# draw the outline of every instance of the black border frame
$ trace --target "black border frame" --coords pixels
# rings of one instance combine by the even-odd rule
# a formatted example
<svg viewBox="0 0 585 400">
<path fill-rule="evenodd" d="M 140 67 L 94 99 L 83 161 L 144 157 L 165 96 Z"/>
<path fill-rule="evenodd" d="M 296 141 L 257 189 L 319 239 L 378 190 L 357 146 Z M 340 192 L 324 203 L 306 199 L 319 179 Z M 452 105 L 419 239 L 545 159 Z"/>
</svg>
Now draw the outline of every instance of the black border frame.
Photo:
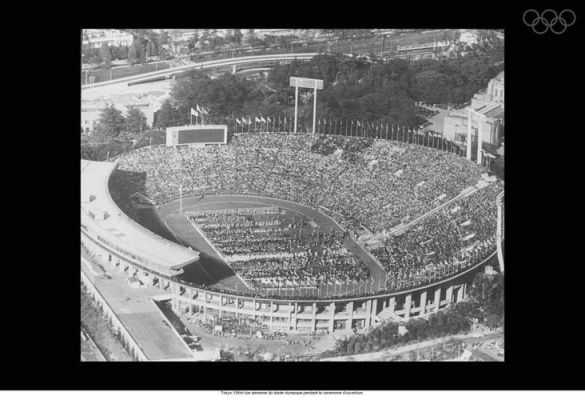
<svg viewBox="0 0 585 400">
<path fill-rule="evenodd" d="M 19 105 L 28 120 L 40 110 L 34 104 L 49 104 L 40 129 L 35 125 L 24 130 L 44 138 L 43 144 L 14 143 L 10 170 L 31 194 L 23 195 L 18 187 L 13 193 L 22 211 L 11 225 L 22 229 L 13 234 L 17 247 L 4 248 L 15 260 L 6 261 L 3 289 L 8 291 L 4 320 L 3 361 L 8 368 L 2 381 L 6 389 L 199 389 L 333 390 L 524 389 L 583 389 L 582 368 L 570 364 L 583 359 L 581 322 L 581 265 L 571 259 L 580 251 L 579 235 L 562 226 L 563 222 L 579 227 L 574 218 L 582 207 L 579 192 L 579 155 L 570 153 L 580 148 L 579 116 L 581 103 L 570 98 L 582 76 L 582 67 L 575 57 L 582 46 L 579 35 L 585 15 L 581 6 L 550 4 L 546 7 L 529 4 L 466 3 L 458 5 L 450 2 L 425 6 L 420 4 L 368 3 L 305 5 L 316 12 L 297 17 L 293 10 L 302 10 L 301 4 L 242 4 L 211 11 L 201 4 L 136 6 L 126 12 L 103 4 L 103 16 L 96 6 L 66 18 L 40 13 L 49 24 L 50 37 L 46 46 L 38 40 L 47 41 L 35 24 L 29 44 L 35 48 L 34 60 L 20 60 L 32 70 L 18 75 L 32 77 L 26 90 L 28 102 Z M 204 28 L 266 26 L 362 28 L 375 27 L 419 28 L 505 28 L 507 124 L 506 153 L 506 357 L 505 363 L 252 363 L 83 363 L 79 362 L 78 331 L 79 327 L 78 230 L 79 157 L 78 150 L 80 30 L 85 27 L 131 26 L 200 27 Z M 522 23 L 522 13 L 529 8 L 574 9 L 578 21 L 562 35 L 537 35 Z M 22 215 L 32 218 L 24 223 Z"/>
</svg>

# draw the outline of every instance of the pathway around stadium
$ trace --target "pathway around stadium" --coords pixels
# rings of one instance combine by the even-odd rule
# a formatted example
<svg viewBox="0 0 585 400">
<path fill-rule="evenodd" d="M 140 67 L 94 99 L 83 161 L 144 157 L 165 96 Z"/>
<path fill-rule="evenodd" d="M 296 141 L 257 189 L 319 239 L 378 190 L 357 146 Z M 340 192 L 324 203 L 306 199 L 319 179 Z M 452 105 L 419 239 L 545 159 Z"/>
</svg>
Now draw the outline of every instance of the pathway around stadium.
<svg viewBox="0 0 585 400">
<path fill-rule="evenodd" d="M 238 353 L 243 353 L 247 351 L 251 353 L 270 352 L 276 356 L 281 355 L 289 355 L 294 358 L 300 356 L 316 356 L 326 350 L 332 350 L 339 335 L 332 335 L 310 336 L 292 333 L 289 333 L 287 337 L 282 339 L 260 339 L 254 336 L 247 339 L 242 337 L 238 338 L 232 338 L 228 336 L 221 337 L 211 334 L 196 322 L 196 318 L 188 319 L 183 316 L 179 316 L 181 320 L 193 335 L 199 336 L 201 345 L 205 348 L 219 348 L 234 353 L 238 359 Z"/>
</svg>

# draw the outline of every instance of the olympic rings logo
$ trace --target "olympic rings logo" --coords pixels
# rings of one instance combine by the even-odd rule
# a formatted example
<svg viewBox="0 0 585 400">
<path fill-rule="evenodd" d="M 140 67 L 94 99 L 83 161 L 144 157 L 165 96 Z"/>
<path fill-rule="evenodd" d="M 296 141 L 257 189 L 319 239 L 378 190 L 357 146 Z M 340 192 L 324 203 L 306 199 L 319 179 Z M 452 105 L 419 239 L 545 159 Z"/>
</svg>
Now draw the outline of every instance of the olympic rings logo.
<svg viewBox="0 0 585 400">
<path fill-rule="evenodd" d="M 540 13 L 532 8 L 524 12 L 523 17 L 523 21 L 527 26 L 532 28 L 535 33 L 540 35 L 550 31 L 555 34 L 563 34 L 570 26 L 574 25 L 576 18 L 575 12 L 569 9 L 563 9 L 557 16 L 557 12 L 551 9 L 547 9 Z"/>
</svg>

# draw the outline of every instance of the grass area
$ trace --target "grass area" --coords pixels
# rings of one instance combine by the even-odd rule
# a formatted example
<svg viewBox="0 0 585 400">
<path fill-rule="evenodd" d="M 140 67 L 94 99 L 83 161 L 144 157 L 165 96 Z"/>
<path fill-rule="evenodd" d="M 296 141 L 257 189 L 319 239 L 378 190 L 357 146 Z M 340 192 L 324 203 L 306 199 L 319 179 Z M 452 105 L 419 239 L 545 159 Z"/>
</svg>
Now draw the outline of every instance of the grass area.
<svg viewBox="0 0 585 400">
<path fill-rule="evenodd" d="M 81 286 L 81 324 L 86 330 L 95 342 L 97 346 L 104 355 L 108 361 L 132 361 L 132 359 L 115 336 L 111 329 L 109 321 L 88 293 Z"/>
</svg>

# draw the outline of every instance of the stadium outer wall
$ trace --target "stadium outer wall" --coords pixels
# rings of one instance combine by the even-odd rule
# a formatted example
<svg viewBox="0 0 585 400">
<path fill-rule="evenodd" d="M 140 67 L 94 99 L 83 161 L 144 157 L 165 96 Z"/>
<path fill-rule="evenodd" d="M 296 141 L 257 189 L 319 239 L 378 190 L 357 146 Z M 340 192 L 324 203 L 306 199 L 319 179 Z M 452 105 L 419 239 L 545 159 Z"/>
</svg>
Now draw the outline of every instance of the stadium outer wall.
<svg viewBox="0 0 585 400">
<path fill-rule="evenodd" d="M 420 287 L 396 292 L 354 297 L 327 299 L 293 299 L 255 297 L 248 295 L 234 294 L 191 286 L 175 278 L 162 275 L 146 268 L 115 250 L 96 240 L 82 230 L 81 239 L 82 246 L 104 263 L 140 280 L 147 287 L 155 286 L 170 293 L 173 309 L 180 314 L 192 315 L 198 313 L 206 319 L 229 317 L 237 319 L 253 319 L 259 321 L 267 329 L 280 331 L 317 332 L 350 332 L 354 328 L 361 329 L 369 327 L 380 320 L 395 317 L 407 318 L 422 316 L 446 307 L 450 304 L 463 300 L 468 287 L 481 266 L 485 264 L 495 256 L 495 252 L 485 259 L 451 277 Z"/>
<path fill-rule="evenodd" d="M 238 294 L 194 286 L 175 277 L 163 275 L 146 267 L 115 249 L 94 238 L 92 232 L 81 229 L 81 244 L 86 250 L 95 255 L 103 264 L 107 264 L 136 278 L 145 286 L 150 287 L 154 286 L 169 292 L 173 309 L 179 314 L 193 315 L 199 313 L 206 319 L 229 317 L 237 319 L 253 319 L 260 322 L 266 328 L 274 331 L 323 332 L 351 332 L 354 328 L 361 329 L 369 327 L 381 320 L 395 317 L 408 318 L 422 316 L 439 310 L 464 299 L 467 290 L 479 268 L 486 264 L 496 256 L 496 249 L 486 258 L 450 277 L 418 287 L 394 292 L 330 299 L 317 298 L 313 299 L 255 297 L 250 295 Z M 112 170 L 105 179 L 109 181 Z"/>
</svg>

